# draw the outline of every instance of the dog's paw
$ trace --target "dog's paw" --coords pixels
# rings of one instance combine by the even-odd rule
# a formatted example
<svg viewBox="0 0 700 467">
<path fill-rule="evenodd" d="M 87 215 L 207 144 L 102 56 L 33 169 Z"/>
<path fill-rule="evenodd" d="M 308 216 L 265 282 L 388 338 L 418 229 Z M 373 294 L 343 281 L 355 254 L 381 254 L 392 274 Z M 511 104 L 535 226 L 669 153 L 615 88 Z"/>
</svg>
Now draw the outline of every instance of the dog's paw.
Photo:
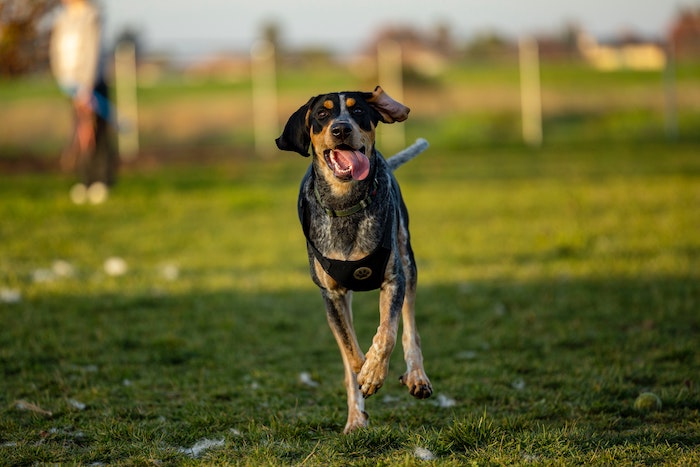
<svg viewBox="0 0 700 467">
<path fill-rule="evenodd" d="M 366 398 L 376 393 L 383 385 L 388 372 L 388 366 L 387 362 L 374 358 L 369 353 L 367 359 L 357 377 L 359 388 L 365 398 Z"/>
<path fill-rule="evenodd" d="M 399 378 L 400 383 L 407 386 L 410 394 L 416 398 L 423 399 L 430 397 L 433 391 L 432 386 L 427 376 L 423 370 L 413 370 L 402 375 Z"/>
<path fill-rule="evenodd" d="M 360 411 L 355 414 L 351 415 L 348 419 L 345 427 L 343 433 L 346 434 L 359 429 L 367 427 L 369 424 L 369 415 L 364 411 Z"/>
</svg>

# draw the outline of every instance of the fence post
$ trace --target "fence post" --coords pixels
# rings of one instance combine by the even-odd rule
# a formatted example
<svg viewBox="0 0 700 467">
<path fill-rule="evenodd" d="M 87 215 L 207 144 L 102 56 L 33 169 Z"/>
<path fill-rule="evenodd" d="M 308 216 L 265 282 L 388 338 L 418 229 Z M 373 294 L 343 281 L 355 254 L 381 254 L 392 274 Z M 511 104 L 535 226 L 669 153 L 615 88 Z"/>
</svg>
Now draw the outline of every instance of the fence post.
<svg viewBox="0 0 700 467">
<path fill-rule="evenodd" d="M 117 112 L 118 138 L 118 149 L 121 159 L 134 159 L 139 153 L 139 129 L 138 114 L 136 61 L 135 44 L 130 41 L 123 41 L 118 44 L 115 51 L 115 87 Z"/>
<path fill-rule="evenodd" d="M 522 133 L 525 143 L 532 146 L 540 146 L 543 140 L 542 121 L 542 110 L 540 82 L 540 70 L 538 45 L 536 40 L 532 38 L 520 38 L 519 45 L 520 85 L 521 99 Z"/>
<path fill-rule="evenodd" d="M 671 41 L 666 52 L 666 61 L 664 73 L 664 89 L 665 111 L 665 119 L 666 135 L 668 139 L 676 141 L 679 135 L 676 84 L 675 57 L 673 41 Z"/>
<path fill-rule="evenodd" d="M 266 39 L 255 42 L 251 49 L 251 66 L 252 88 L 254 136 L 255 151 L 259 155 L 269 155 L 274 147 L 274 140 L 278 135 L 278 118 L 276 82 L 275 49 L 274 44 Z"/>
<path fill-rule="evenodd" d="M 386 92 L 399 102 L 403 102 L 404 98 L 403 76 L 402 53 L 401 43 L 391 40 L 380 41 L 377 47 L 377 71 L 379 83 Z M 404 125 L 380 125 L 378 135 L 381 143 L 381 147 L 386 149 L 389 152 L 398 150 L 404 148 L 405 144 L 405 132 Z"/>
</svg>

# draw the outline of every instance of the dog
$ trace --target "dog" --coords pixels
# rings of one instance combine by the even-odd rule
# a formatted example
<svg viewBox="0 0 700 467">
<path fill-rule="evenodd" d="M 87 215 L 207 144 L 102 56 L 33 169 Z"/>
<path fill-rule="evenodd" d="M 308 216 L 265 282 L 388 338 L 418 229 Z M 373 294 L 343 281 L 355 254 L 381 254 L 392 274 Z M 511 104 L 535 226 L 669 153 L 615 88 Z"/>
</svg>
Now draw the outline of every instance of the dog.
<svg viewBox="0 0 700 467">
<path fill-rule="evenodd" d="M 387 124 L 406 120 L 410 109 L 392 98 L 378 85 L 373 92 L 340 92 L 315 96 L 291 115 L 276 143 L 280 150 L 296 152 L 308 158 L 311 147 L 312 161 L 301 183 L 298 201 L 298 213 L 305 236 L 312 280 L 319 287 L 325 304 L 327 319 L 341 352 L 344 367 L 348 409 L 345 434 L 367 426 L 369 417 L 364 408 L 364 399 L 376 393 L 383 385 L 388 372 L 389 360 L 397 338 L 399 316 L 403 322 L 402 342 L 407 370 L 399 379 L 414 397 L 422 399 L 432 396 L 432 386 L 424 369 L 420 338 L 416 328 L 414 310 L 417 280 L 417 271 L 408 228 L 408 213 L 393 171 L 428 146 L 424 139 L 386 161 L 375 147 L 375 131 L 379 122 Z M 351 302 L 353 292 L 380 289 L 380 315 L 379 326 L 366 355 L 361 350 L 353 325 Z"/>
</svg>

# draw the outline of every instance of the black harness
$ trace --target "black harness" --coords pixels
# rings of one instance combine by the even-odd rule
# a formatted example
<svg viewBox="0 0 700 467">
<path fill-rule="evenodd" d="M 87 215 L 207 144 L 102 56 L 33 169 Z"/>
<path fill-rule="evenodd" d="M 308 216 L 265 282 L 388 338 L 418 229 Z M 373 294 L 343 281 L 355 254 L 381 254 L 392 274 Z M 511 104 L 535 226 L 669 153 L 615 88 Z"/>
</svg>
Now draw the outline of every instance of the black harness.
<svg viewBox="0 0 700 467">
<path fill-rule="evenodd" d="M 308 245 L 316 259 L 326 272 L 338 283 L 345 288 L 355 291 L 367 291 L 380 288 L 384 278 L 384 274 L 391 254 L 392 228 L 396 214 L 394 209 L 389 213 L 380 243 L 370 254 L 360 260 L 352 261 L 336 260 L 325 257 L 316 247 L 309 237 L 310 225 L 307 202 L 301 191 L 298 206 L 298 214 Z M 330 217 L 344 217 L 360 211 L 370 205 L 377 189 L 377 183 L 375 178 L 373 187 L 363 201 L 347 210 L 341 211 L 325 210 Z M 318 193 L 314 187 L 315 195 L 320 202 Z"/>
</svg>

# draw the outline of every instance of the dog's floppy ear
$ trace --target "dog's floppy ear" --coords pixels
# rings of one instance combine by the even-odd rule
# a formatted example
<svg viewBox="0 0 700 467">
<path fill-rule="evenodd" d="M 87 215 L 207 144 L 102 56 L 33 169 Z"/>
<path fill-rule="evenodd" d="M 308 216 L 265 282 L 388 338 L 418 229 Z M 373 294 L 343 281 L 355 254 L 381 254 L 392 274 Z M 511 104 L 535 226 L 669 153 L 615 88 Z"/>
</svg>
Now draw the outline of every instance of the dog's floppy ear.
<svg viewBox="0 0 700 467">
<path fill-rule="evenodd" d="M 311 141 L 308 122 L 308 115 L 311 105 L 315 98 L 312 97 L 306 104 L 301 107 L 290 116 L 280 137 L 275 140 L 277 147 L 281 150 L 292 151 L 296 152 L 305 157 L 309 157 L 309 148 Z"/>
<path fill-rule="evenodd" d="M 389 123 L 400 122 L 406 120 L 410 111 L 408 107 L 391 98 L 388 94 L 385 93 L 381 86 L 377 86 L 366 101 L 381 115 L 383 123 Z"/>
</svg>

